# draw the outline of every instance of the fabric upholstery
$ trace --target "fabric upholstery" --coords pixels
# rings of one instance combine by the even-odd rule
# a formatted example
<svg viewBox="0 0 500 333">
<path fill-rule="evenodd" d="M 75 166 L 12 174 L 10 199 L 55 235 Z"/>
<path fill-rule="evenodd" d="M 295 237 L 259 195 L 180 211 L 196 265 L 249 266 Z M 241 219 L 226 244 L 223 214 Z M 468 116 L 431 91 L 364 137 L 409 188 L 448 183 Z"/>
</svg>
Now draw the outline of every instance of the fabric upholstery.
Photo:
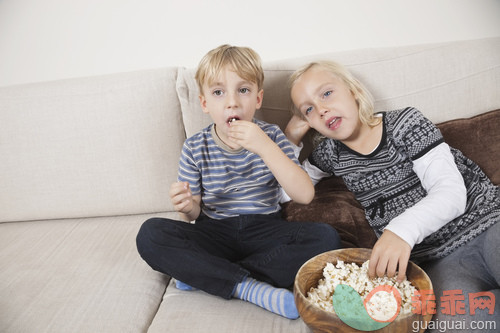
<svg viewBox="0 0 500 333">
<path fill-rule="evenodd" d="M 469 117 L 492 110 L 497 109 L 498 95 L 490 90 L 500 83 L 500 66 L 498 54 L 500 54 L 500 38 L 407 46 L 392 48 L 365 49 L 313 55 L 306 57 L 282 60 L 264 63 L 265 74 L 264 97 L 261 114 L 263 119 L 269 115 L 270 119 L 279 118 L 278 124 L 286 124 L 286 115 L 291 104 L 287 82 L 289 75 L 300 66 L 315 60 L 333 60 L 345 65 L 362 82 L 374 96 L 376 111 L 391 110 L 412 105 L 420 110 L 435 124 L 452 119 Z M 275 113 L 283 114 L 280 118 Z"/>
<path fill-rule="evenodd" d="M 169 277 L 154 271 L 140 258 L 135 245 L 135 237 L 143 220 L 154 216 L 176 218 L 168 193 L 170 184 L 176 180 L 179 154 L 184 140 L 210 123 L 210 118 L 201 111 L 193 69 L 177 68 L 162 68 L 0 88 L 0 249 L 0 332 L 176 332 L 311 332 L 301 320 L 288 320 L 246 302 L 235 300 L 228 301 L 200 292 L 182 292 L 168 284 Z M 500 37 L 490 39 L 340 52 L 264 63 L 265 75 L 263 108 L 256 113 L 258 118 L 284 127 L 289 119 L 290 99 L 286 79 L 298 66 L 315 59 L 333 59 L 345 64 L 365 83 L 375 96 L 377 110 L 387 110 L 414 105 L 435 123 L 458 118 L 474 118 L 447 122 L 440 125 L 446 140 L 473 158 L 498 185 L 498 113 L 484 113 L 500 108 Z M 290 203 L 283 206 L 286 219 L 302 221 L 322 221 L 333 224 L 340 233 L 345 246 L 371 247 L 376 238 L 365 220 L 360 206 L 338 178 L 332 177 L 317 184 L 315 200 L 308 206 Z M 303 151 L 302 159 L 308 154 L 309 144 Z"/>
<path fill-rule="evenodd" d="M 5 223 L 0 223 L 0 264 L 2 268 L 0 288 L 0 332 L 44 332 L 51 333 L 82 332 L 145 332 L 156 312 L 169 279 L 164 275 L 153 271 L 139 256 L 135 247 L 135 237 L 142 222 L 152 216 L 146 215 L 131 216 Z M 174 213 L 162 215 L 171 218 Z"/>
<path fill-rule="evenodd" d="M 500 110 L 488 112 L 469 118 L 456 119 L 447 121 L 438 125 L 446 141 L 449 145 L 462 151 L 464 155 L 475 161 L 492 181 L 495 185 L 500 185 Z"/>
<path fill-rule="evenodd" d="M 236 299 L 227 300 L 213 296 L 201 291 L 181 291 L 176 289 L 172 280 L 168 288 L 163 301 L 147 333 L 188 333 L 197 332 L 212 333 L 229 332 L 248 333 L 283 332 L 311 333 L 311 331 L 301 319 L 290 320 L 270 312 L 250 303 Z"/>
<path fill-rule="evenodd" d="M 498 97 L 485 87 L 496 87 L 500 81 L 500 66 L 497 55 L 500 54 L 500 37 L 480 40 L 406 46 L 392 48 L 366 49 L 322 54 L 305 57 L 263 63 L 265 74 L 263 107 L 255 114 L 259 119 L 278 124 L 283 130 L 290 116 L 291 99 L 289 95 L 288 78 L 292 72 L 300 66 L 314 60 L 333 60 L 346 65 L 368 88 L 375 98 L 375 105 L 377 111 L 390 110 L 412 105 L 422 111 L 425 116 L 436 124 L 450 119 L 470 117 L 497 108 Z M 202 113 L 198 98 L 199 93 L 194 77 L 195 69 L 185 69 L 180 71 L 177 87 L 183 115 L 186 125 L 186 135 L 189 137 L 211 122 L 209 116 Z"/>
<path fill-rule="evenodd" d="M 320 222 L 327 223 L 336 229 L 341 239 L 342 247 L 346 248 L 351 247 L 372 248 L 377 239 L 375 234 L 369 225 L 365 217 L 364 210 L 351 192 L 347 190 L 341 178 L 334 176 L 321 181 L 316 186 L 316 191 L 314 199 L 310 204 L 306 205 L 299 204 L 295 202 L 290 202 L 283 204 L 283 215 L 289 221 Z"/>
<path fill-rule="evenodd" d="M 168 194 L 170 183 L 176 180 L 178 158 L 184 138 L 184 133 L 178 100 L 175 91 L 176 68 L 160 69 L 108 75 L 90 78 L 81 78 L 0 88 L 0 123 L 2 127 L 0 134 L 0 187 L 0 221 L 13 221 L 134 214 L 172 210 Z"/>
</svg>

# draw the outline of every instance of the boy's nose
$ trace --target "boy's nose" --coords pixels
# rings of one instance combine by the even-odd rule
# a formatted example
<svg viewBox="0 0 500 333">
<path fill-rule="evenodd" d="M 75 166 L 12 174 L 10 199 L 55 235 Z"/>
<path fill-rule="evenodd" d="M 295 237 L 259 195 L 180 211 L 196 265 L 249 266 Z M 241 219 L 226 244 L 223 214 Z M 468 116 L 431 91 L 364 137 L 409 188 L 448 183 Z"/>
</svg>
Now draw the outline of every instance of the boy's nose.
<svg viewBox="0 0 500 333">
<path fill-rule="evenodd" d="M 233 108 L 238 107 L 238 97 L 236 94 L 232 93 L 231 93 L 227 95 L 227 101 L 226 99 L 227 107 L 229 108 Z"/>
</svg>

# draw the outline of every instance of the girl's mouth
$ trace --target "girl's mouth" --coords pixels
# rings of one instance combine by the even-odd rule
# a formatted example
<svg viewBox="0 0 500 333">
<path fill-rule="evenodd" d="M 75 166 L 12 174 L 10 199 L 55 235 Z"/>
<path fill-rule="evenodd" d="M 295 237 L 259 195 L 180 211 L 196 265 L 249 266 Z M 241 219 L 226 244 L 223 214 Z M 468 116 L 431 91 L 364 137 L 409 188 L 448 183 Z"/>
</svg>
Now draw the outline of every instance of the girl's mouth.
<svg viewBox="0 0 500 333">
<path fill-rule="evenodd" d="M 333 117 L 329 119 L 328 120 L 326 123 L 327 127 L 334 130 L 338 128 L 339 127 L 341 122 L 341 118 L 339 117 Z"/>
</svg>

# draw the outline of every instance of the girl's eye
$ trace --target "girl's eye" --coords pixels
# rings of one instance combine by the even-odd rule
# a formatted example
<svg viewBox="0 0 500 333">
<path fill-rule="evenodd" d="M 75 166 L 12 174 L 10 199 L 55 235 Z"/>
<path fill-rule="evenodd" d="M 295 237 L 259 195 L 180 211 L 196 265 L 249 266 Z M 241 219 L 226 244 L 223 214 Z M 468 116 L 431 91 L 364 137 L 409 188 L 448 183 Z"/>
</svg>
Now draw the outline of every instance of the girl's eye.
<svg viewBox="0 0 500 333">
<path fill-rule="evenodd" d="M 244 94 L 249 92 L 250 90 L 247 88 L 242 88 L 238 90 L 241 91 L 239 92 Z"/>
<path fill-rule="evenodd" d="M 211 93 L 216 96 L 221 96 L 223 94 L 222 90 L 218 89 L 216 90 L 215 90 Z"/>
<path fill-rule="evenodd" d="M 312 107 L 307 107 L 309 108 L 305 109 L 304 113 L 306 116 L 312 111 Z"/>
<path fill-rule="evenodd" d="M 332 93 L 332 91 L 327 91 L 322 95 L 325 97 L 327 97 L 331 95 Z"/>
</svg>

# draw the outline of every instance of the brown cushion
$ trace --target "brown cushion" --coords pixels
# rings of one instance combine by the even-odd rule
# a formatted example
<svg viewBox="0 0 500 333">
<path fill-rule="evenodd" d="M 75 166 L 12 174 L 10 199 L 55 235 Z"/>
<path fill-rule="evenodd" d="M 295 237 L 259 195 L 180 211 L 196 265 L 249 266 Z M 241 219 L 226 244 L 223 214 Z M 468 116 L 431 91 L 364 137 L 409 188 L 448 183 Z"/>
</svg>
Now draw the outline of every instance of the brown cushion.
<svg viewBox="0 0 500 333">
<path fill-rule="evenodd" d="M 335 228 L 339 234 L 343 247 L 360 247 L 371 248 L 377 239 L 374 233 L 365 218 L 364 210 L 351 192 L 347 190 L 341 178 L 335 176 L 324 179 L 316 185 L 316 193 L 314 199 L 310 204 L 306 205 L 290 202 L 283 204 L 283 212 L 284 218 L 290 221 L 317 222 L 323 222 L 329 224 Z"/>
<path fill-rule="evenodd" d="M 468 157 L 478 164 L 495 185 L 500 185 L 500 110 L 495 110 L 469 118 L 451 120 L 437 125 L 441 131 L 445 140 L 449 145 L 462 151 L 464 155 Z"/>
<path fill-rule="evenodd" d="M 348 191 L 340 177 L 330 177 L 317 184 L 315 197 L 309 205 L 303 205 L 292 202 L 287 203 L 283 205 L 283 214 L 288 221 L 321 222 L 330 224 L 338 231 L 344 247 L 361 247 L 372 248 L 377 239 L 373 231 L 366 220 L 363 209 L 352 193 Z M 496 110 L 470 118 L 452 120 L 437 125 L 440 129 L 447 143 L 451 146 L 460 150 L 479 165 L 495 184 L 500 184 L 500 110 Z"/>
</svg>

